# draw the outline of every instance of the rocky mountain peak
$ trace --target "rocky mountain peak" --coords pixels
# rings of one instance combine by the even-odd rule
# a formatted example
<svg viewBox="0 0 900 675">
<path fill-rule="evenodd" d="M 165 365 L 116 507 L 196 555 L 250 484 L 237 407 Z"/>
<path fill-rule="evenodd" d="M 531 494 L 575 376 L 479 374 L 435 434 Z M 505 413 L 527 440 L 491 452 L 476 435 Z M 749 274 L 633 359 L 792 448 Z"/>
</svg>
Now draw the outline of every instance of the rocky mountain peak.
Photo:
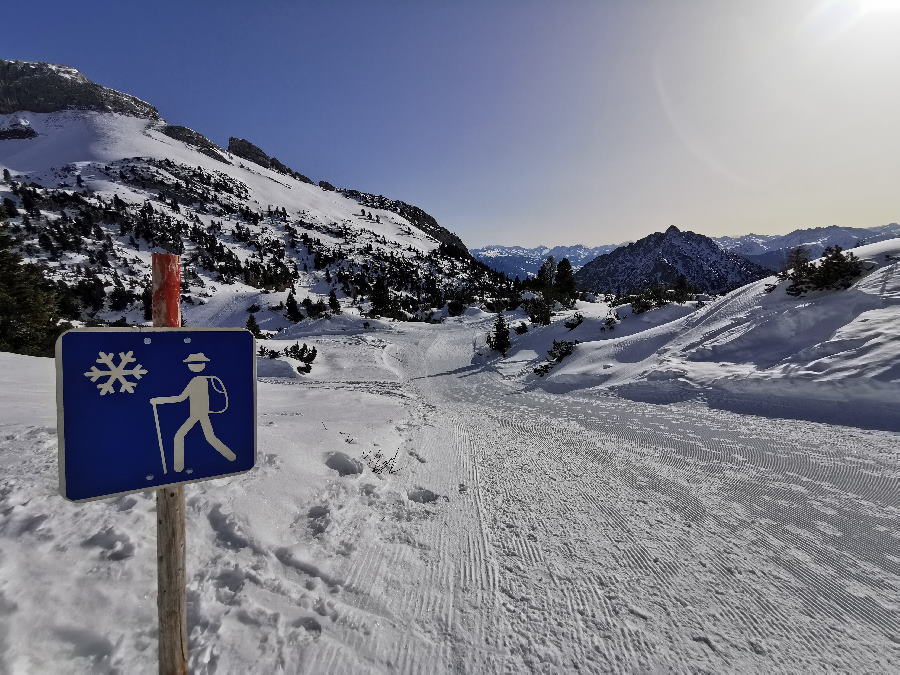
<svg viewBox="0 0 900 675">
<path fill-rule="evenodd" d="M 8 114 L 23 111 L 46 113 L 68 110 L 86 110 L 115 113 L 155 120 L 161 118 L 155 107 L 133 96 L 94 83 L 77 70 L 69 66 L 37 62 L 0 59 L 0 114 Z"/>
<path fill-rule="evenodd" d="M 751 262 L 725 250 L 710 238 L 690 231 L 682 231 L 671 225 L 664 233 L 654 233 L 633 243 L 601 256 L 588 263 L 575 274 L 579 282 L 587 290 L 605 292 L 634 292 L 656 285 L 671 287 L 682 275 L 692 287 L 705 292 L 722 293 L 765 276 L 769 273 Z"/>
</svg>

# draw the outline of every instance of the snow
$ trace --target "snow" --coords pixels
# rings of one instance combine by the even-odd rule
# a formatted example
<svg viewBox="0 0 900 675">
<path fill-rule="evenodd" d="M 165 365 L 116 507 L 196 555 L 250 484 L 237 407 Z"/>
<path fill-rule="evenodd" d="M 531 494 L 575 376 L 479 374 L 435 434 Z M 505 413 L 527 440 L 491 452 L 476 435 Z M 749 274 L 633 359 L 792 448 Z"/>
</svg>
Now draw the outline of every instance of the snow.
<svg viewBox="0 0 900 675">
<path fill-rule="evenodd" d="M 481 346 L 493 315 L 473 309 L 443 325 L 371 322 L 366 330 L 358 317 L 338 317 L 264 345 L 282 348 L 296 340 L 317 346 L 319 354 L 309 375 L 297 374 L 289 360 L 259 359 L 259 465 L 248 474 L 188 486 L 188 618 L 192 672 L 895 672 L 897 661 L 897 433 L 722 411 L 689 399 L 662 406 L 616 396 L 596 387 L 556 394 L 486 354 Z M 0 353 L 0 672 L 145 672 L 155 670 L 155 504 L 149 492 L 76 506 L 57 495 L 53 361 Z M 680 305 L 626 317 L 615 330 L 646 321 L 647 330 L 583 344 L 558 368 L 567 378 L 578 375 L 592 352 L 617 364 L 637 369 L 657 348 L 679 348 L 684 362 L 713 370 L 713 362 L 687 362 L 690 338 L 714 326 L 751 341 L 734 327 L 761 325 L 751 317 L 785 302 L 774 295 L 760 297 L 751 286 L 699 309 Z M 897 309 L 886 263 L 855 285 L 856 293 L 879 291 L 887 304 L 861 312 L 851 336 L 870 339 L 888 326 L 888 318 L 865 313 Z M 558 324 L 527 332 L 511 358 L 569 333 Z M 587 335 L 606 307 L 581 305 Z M 831 317 L 839 298 L 811 297 Z M 874 261 L 894 250 L 889 245 L 865 254 Z"/>
<path fill-rule="evenodd" d="M 699 397 L 711 404 L 764 413 L 900 430 L 900 238 L 853 249 L 870 270 L 846 291 L 819 291 L 797 299 L 784 294 L 785 283 L 767 294 L 764 287 L 777 281 L 774 276 L 746 286 L 677 320 L 660 314 L 659 326 L 611 340 L 584 340 L 573 355 L 547 377 L 548 386 L 557 390 L 602 387 L 632 398 L 660 402 Z M 630 323 L 630 319 L 617 326 L 616 332 Z M 668 307 L 642 315 L 648 318 Z"/>
<path fill-rule="evenodd" d="M 357 218 L 361 208 L 358 203 L 339 194 L 292 178 L 222 151 L 232 164 L 225 164 L 201 153 L 195 148 L 161 133 L 158 122 L 123 115 L 88 111 L 65 111 L 56 113 L 29 113 L 30 123 L 39 136 L 31 139 L 4 141 L 0 148 L 0 166 L 16 174 L 30 174 L 29 179 L 55 187 L 52 169 L 79 162 L 86 169 L 132 157 L 166 159 L 210 172 L 220 172 L 245 184 L 250 190 L 250 202 L 263 209 L 270 205 L 286 208 L 292 215 L 304 210 L 310 220 L 325 223 L 349 221 L 355 226 L 426 252 L 437 248 L 438 243 L 399 215 L 389 211 L 366 208 L 372 214 L 373 220 Z M 116 191 L 123 200 L 143 203 L 144 195 L 131 194 L 122 186 L 99 179 L 96 185 L 85 175 L 87 185 L 99 191 Z M 0 128 L 18 116 L 0 115 Z M 381 223 L 374 222 L 375 214 L 380 216 Z"/>
</svg>

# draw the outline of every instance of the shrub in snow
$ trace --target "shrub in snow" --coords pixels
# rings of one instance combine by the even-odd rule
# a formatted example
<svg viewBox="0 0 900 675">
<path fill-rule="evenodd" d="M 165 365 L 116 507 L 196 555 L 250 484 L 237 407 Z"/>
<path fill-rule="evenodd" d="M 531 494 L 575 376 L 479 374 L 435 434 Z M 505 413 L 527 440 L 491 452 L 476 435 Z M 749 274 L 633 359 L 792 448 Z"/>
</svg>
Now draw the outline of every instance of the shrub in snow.
<svg viewBox="0 0 900 675">
<path fill-rule="evenodd" d="M 609 309 L 603 323 L 601 326 L 601 330 L 614 330 L 615 326 L 622 320 L 618 313 L 615 309 Z"/>
<path fill-rule="evenodd" d="M 524 334 L 528 332 L 528 325 L 522 322 L 513 328 L 516 334 L 520 335 Z"/>
<path fill-rule="evenodd" d="M 574 352 L 575 346 L 579 343 L 576 341 L 560 341 L 554 340 L 553 345 L 548 352 L 549 361 L 534 368 L 534 372 L 540 376 L 546 375 L 552 368 L 555 365 Z"/>
<path fill-rule="evenodd" d="M 286 357 L 293 358 L 302 362 L 297 368 L 298 372 L 303 373 L 309 373 L 311 370 L 311 365 L 317 355 L 317 350 L 314 345 L 311 349 L 304 343 L 301 348 L 298 342 L 284 349 L 284 354 Z"/>
<path fill-rule="evenodd" d="M 862 262 L 851 252 L 844 254 L 840 246 L 832 246 L 825 249 L 822 259 L 816 264 L 809 261 L 808 256 L 803 255 L 803 249 L 794 249 L 789 256 L 789 262 L 793 267 L 780 273 L 778 277 L 782 280 L 790 280 L 791 284 L 784 290 L 787 294 L 795 297 L 803 295 L 811 290 L 831 290 L 846 289 L 850 287 L 854 279 L 862 274 Z"/>
<path fill-rule="evenodd" d="M 583 322 L 584 318 L 580 312 L 576 312 L 573 316 L 569 318 L 564 322 L 564 326 L 571 331 L 573 330 Z"/>
<path fill-rule="evenodd" d="M 566 357 L 572 354 L 577 343 L 574 341 L 560 341 L 554 340 L 553 345 L 549 351 L 548 349 L 548 356 L 556 362 L 560 362 Z"/>
<path fill-rule="evenodd" d="M 465 305 L 463 301 L 458 299 L 451 299 L 447 304 L 448 315 L 452 317 L 461 316 L 465 308 Z"/>
</svg>

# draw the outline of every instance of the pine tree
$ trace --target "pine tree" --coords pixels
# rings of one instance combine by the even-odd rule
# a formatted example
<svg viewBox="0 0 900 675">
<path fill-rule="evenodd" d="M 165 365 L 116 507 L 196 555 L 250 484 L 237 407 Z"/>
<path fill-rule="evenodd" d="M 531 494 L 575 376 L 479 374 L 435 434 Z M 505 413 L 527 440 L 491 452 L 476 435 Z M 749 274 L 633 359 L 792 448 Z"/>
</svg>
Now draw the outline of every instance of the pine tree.
<svg viewBox="0 0 900 675">
<path fill-rule="evenodd" d="M 335 314 L 341 314 L 341 306 L 336 296 L 335 290 L 333 288 L 329 294 L 329 298 L 328 303 L 329 309 Z"/>
<path fill-rule="evenodd" d="M 142 301 L 143 315 L 144 320 L 152 320 L 152 287 L 148 285 L 143 288 L 141 297 Z"/>
<path fill-rule="evenodd" d="M 389 290 L 385 278 L 379 275 L 373 284 L 370 298 L 371 304 L 371 314 L 376 315 L 386 315 L 390 312 L 391 298 Z"/>
<path fill-rule="evenodd" d="M 554 286 L 556 280 L 557 270 L 557 265 L 553 256 L 548 256 L 537 273 L 535 280 L 539 290 L 543 290 L 548 289 Z"/>
<path fill-rule="evenodd" d="M 246 328 L 253 334 L 254 338 L 258 339 L 262 339 L 262 333 L 254 315 L 251 312 L 246 323 Z"/>
<path fill-rule="evenodd" d="M 556 271 L 554 285 L 557 297 L 562 304 L 567 307 L 573 307 L 577 294 L 577 286 L 576 281 L 572 267 L 567 258 L 563 258 L 556 267 Z"/>
<path fill-rule="evenodd" d="M 785 261 L 778 273 L 778 277 L 783 280 L 792 277 L 792 273 L 796 272 L 798 276 L 805 278 L 810 267 L 810 252 L 806 247 L 798 246 L 791 249 L 786 256 Z"/>
<path fill-rule="evenodd" d="M 293 291 L 290 291 L 286 301 L 286 315 L 289 321 L 296 323 L 302 320 L 303 316 Z"/>
<path fill-rule="evenodd" d="M 6 233 L 5 228 L 0 224 L 0 351 L 39 356 L 53 356 L 55 338 L 70 325 L 60 323 L 57 299 L 49 283 L 45 281 L 38 266 L 23 263 L 20 256 L 11 250 L 12 240 Z"/>
<path fill-rule="evenodd" d="M 504 357 L 511 345 L 510 338 L 510 330 L 501 310 L 498 314 L 491 333 L 487 337 L 488 346 L 492 349 L 501 353 Z"/>
</svg>

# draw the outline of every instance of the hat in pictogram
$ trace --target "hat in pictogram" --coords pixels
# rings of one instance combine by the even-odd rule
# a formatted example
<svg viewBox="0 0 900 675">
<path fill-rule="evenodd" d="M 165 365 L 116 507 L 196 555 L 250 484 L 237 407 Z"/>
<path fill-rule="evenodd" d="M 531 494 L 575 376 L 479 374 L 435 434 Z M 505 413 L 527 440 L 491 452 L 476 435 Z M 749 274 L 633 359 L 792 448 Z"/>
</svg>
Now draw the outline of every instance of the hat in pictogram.
<svg viewBox="0 0 900 675">
<path fill-rule="evenodd" d="M 190 354 L 187 358 L 183 360 L 183 363 L 208 362 L 211 360 L 202 353 L 194 353 Z"/>
</svg>

